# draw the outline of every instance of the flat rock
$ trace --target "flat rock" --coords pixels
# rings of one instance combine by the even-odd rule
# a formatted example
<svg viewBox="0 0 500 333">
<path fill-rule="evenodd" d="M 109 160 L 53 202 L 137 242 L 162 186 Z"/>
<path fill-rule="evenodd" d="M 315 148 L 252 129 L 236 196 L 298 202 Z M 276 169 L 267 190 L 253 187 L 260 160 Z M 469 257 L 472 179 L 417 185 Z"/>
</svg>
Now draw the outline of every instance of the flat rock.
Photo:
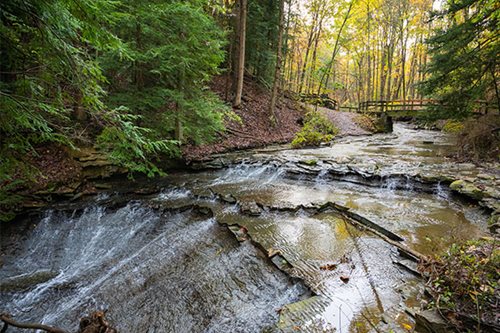
<svg viewBox="0 0 500 333">
<path fill-rule="evenodd" d="M 236 198 L 231 194 L 224 194 L 226 195 L 221 195 L 221 200 L 224 202 L 231 204 L 233 204 L 237 202 Z"/>
<path fill-rule="evenodd" d="M 0 281 L 0 292 L 7 292 L 20 291 L 34 286 L 48 281 L 57 276 L 60 272 L 49 270 L 39 270 L 37 271 L 23 274 L 7 278 Z"/>
<path fill-rule="evenodd" d="M 487 194 L 476 186 L 470 182 L 468 182 L 464 180 L 457 180 L 450 184 L 450 189 L 457 192 L 461 193 L 470 197 L 477 200 L 480 200 L 487 196 Z"/>
<path fill-rule="evenodd" d="M 450 325 L 440 316 L 436 310 L 432 309 L 433 310 L 427 310 L 415 313 L 416 324 L 415 331 L 423 333 L 448 333 L 452 331 Z"/>
</svg>

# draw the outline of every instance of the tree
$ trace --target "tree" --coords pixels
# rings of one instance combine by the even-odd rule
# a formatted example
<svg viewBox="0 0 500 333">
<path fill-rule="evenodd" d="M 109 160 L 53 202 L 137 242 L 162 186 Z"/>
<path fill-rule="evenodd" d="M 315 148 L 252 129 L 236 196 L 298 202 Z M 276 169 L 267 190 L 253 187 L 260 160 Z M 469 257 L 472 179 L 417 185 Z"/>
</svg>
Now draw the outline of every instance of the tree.
<svg viewBox="0 0 500 333">
<path fill-rule="evenodd" d="M 351 0 L 348 7 L 338 32 L 337 36 L 335 40 L 335 45 L 333 49 L 331 57 L 326 69 L 323 73 L 318 89 L 318 94 L 322 92 L 323 84 L 324 82 L 324 86 L 328 86 L 328 82 L 330 77 L 330 73 L 337 54 L 339 50 L 339 43 L 341 36 L 343 30 L 350 16 L 353 5 L 355 0 Z"/>
<path fill-rule="evenodd" d="M 239 0 L 239 9 L 238 32 L 238 59 L 236 90 L 234 102 L 232 107 L 238 108 L 241 106 L 241 102 L 243 89 L 243 85 L 245 69 L 245 52 L 246 36 L 247 0 Z"/>
<path fill-rule="evenodd" d="M 275 109 L 278 92 L 278 88 L 280 83 L 281 70 L 282 60 L 282 45 L 284 25 L 284 0 L 280 0 L 280 7 L 279 24 L 277 44 L 275 73 L 271 97 L 270 106 L 270 118 L 272 123 L 275 124 L 276 120 Z"/>
<path fill-rule="evenodd" d="M 500 104 L 500 96 L 498 84 L 498 77 L 499 73 L 498 58 L 500 51 L 499 35 L 500 21 L 497 0 L 457 0 L 448 2 L 442 11 L 433 14 L 433 18 L 445 20 L 447 24 L 435 31 L 434 35 L 428 40 L 431 56 L 427 71 L 430 76 L 423 84 L 422 88 L 425 95 L 438 99 L 446 106 L 443 111 L 458 117 L 464 116 L 477 107 L 476 101 L 483 100 L 494 102 L 498 108 Z"/>
<path fill-rule="evenodd" d="M 110 83 L 107 102 L 114 107 L 124 106 L 134 114 L 141 116 L 141 124 L 150 129 L 150 139 L 174 138 L 178 141 L 199 143 L 209 141 L 216 132 L 223 129 L 222 122 L 224 108 L 215 96 L 206 89 L 206 85 L 213 75 L 219 73 L 219 66 L 224 59 L 224 34 L 216 24 L 213 18 L 205 13 L 202 1 L 165 1 L 159 2 L 147 0 L 140 1 L 124 0 L 124 13 L 112 30 L 125 42 L 128 58 L 116 52 L 105 53 L 101 58 L 102 65 Z"/>
</svg>

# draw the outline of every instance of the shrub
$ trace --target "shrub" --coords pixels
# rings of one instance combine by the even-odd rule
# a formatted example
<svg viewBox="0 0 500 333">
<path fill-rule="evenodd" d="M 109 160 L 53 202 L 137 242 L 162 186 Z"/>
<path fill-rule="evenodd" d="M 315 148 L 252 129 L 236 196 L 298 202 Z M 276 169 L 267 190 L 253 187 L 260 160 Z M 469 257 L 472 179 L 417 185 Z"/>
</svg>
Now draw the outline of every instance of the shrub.
<svg viewBox="0 0 500 333">
<path fill-rule="evenodd" d="M 467 120 L 464 124 L 464 128 L 459 135 L 458 143 L 459 151 L 459 158 L 476 161 L 492 159 L 495 160 L 500 160 L 500 116 L 496 115 L 486 115 L 476 119 Z"/>
<path fill-rule="evenodd" d="M 319 146 L 323 142 L 328 142 L 332 140 L 337 135 L 339 131 L 325 116 L 318 112 L 310 112 L 306 115 L 304 124 L 301 130 L 296 135 L 292 143 L 292 148 L 298 148 L 308 146 Z"/>
<path fill-rule="evenodd" d="M 464 128 L 464 123 L 456 120 L 447 120 L 442 128 L 442 131 L 449 133 L 460 133 Z"/>
<path fill-rule="evenodd" d="M 434 306 L 454 325 L 462 331 L 474 327 L 484 333 L 495 326 L 496 307 L 500 300 L 498 273 L 500 269 L 500 250 L 494 238 L 489 240 L 471 241 L 461 245 L 452 245 L 446 253 L 434 260 L 421 265 L 420 269 L 429 275 L 428 283 L 434 301 L 430 304 Z"/>
<path fill-rule="evenodd" d="M 354 121 L 363 129 L 369 132 L 375 132 L 376 130 L 375 121 L 371 116 L 367 115 L 357 114 L 355 117 Z"/>
</svg>

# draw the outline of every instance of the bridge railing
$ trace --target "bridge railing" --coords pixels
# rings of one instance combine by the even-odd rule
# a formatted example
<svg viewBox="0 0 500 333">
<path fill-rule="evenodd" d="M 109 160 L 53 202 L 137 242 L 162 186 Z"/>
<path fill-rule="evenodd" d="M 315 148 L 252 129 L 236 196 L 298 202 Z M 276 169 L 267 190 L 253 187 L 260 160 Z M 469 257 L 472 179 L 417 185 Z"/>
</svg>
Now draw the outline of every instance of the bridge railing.
<svg viewBox="0 0 500 333">
<path fill-rule="evenodd" d="M 374 101 L 366 101 L 359 103 L 357 107 L 353 106 L 340 106 L 338 110 L 343 111 L 365 113 L 381 113 L 385 112 L 396 113 L 427 111 L 430 106 L 444 106 L 442 103 L 436 100 L 428 99 L 420 99 L 418 100 L 394 100 L 388 101 L 384 100 Z M 476 101 L 476 106 L 474 110 L 475 113 L 483 114 L 499 112 L 497 105 L 483 101 Z"/>
</svg>

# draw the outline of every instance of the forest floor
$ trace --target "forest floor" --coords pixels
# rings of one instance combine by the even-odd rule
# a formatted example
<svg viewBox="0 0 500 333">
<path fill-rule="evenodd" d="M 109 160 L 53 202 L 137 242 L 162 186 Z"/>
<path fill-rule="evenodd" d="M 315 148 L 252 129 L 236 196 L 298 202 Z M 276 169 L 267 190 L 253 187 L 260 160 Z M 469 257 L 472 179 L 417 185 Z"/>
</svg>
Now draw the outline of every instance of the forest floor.
<svg viewBox="0 0 500 333">
<path fill-rule="evenodd" d="M 253 81 L 246 78 L 241 109 L 232 109 L 241 119 L 241 123 L 231 120 L 226 125 L 227 131 L 220 135 L 220 139 L 212 143 L 198 146 L 188 145 L 183 148 L 183 158 L 188 161 L 199 161 L 209 159 L 211 154 L 260 147 L 272 144 L 289 143 L 301 128 L 305 113 L 314 108 L 284 96 L 278 100 L 276 114 L 276 126 L 271 125 L 269 109 L 270 91 L 266 90 Z M 319 111 L 325 114 L 330 121 L 339 129 L 339 136 L 356 135 L 367 135 L 371 133 L 359 126 L 357 119 L 358 115 L 354 113 L 336 111 L 323 107 L 318 107 Z M 225 100 L 226 82 L 225 76 L 219 76 L 213 80 L 211 88 L 221 99 Z"/>
<path fill-rule="evenodd" d="M 241 109 L 232 109 L 240 117 L 241 122 L 231 120 L 226 123 L 226 132 L 220 134 L 220 138 L 213 143 L 196 146 L 192 145 L 185 146 L 182 151 L 183 158 L 188 161 L 208 159 L 211 154 L 220 153 L 230 151 L 260 147 L 271 144 L 290 142 L 301 128 L 303 117 L 307 110 L 298 102 L 284 96 L 278 99 L 276 110 L 276 125 L 271 124 L 269 108 L 270 91 L 262 87 L 256 82 L 245 77 Z M 225 100 L 226 82 L 225 76 L 219 76 L 212 81 L 211 88 L 221 99 Z"/>
<path fill-rule="evenodd" d="M 339 136 L 353 136 L 368 135 L 372 133 L 362 128 L 359 124 L 358 118 L 359 114 L 351 112 L 344 112 L 336 111 L 323 107 L 318 107 L 319 111 L 324 113 L 327 117 L 339 130 Z"/>
</svg>

